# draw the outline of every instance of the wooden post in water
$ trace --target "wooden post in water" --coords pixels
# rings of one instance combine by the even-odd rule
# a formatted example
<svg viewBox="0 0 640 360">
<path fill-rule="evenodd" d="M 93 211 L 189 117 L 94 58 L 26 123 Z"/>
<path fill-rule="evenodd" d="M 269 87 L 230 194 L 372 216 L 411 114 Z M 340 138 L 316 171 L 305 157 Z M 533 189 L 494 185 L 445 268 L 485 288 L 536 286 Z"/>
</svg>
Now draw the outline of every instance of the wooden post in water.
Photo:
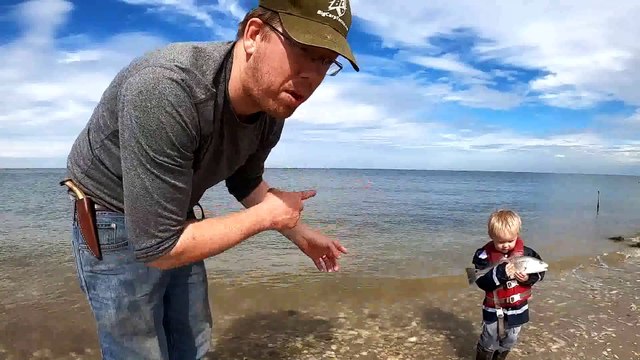
<svg viewBox="0 0 640 360">
<path fill-rule="evenodd" d="M 597 216 L 599 213 L 600 203 L 599 199 L 600 193 L 599 189 L 597 193 L 598 194 L 597 197 Z"/>
</svg>

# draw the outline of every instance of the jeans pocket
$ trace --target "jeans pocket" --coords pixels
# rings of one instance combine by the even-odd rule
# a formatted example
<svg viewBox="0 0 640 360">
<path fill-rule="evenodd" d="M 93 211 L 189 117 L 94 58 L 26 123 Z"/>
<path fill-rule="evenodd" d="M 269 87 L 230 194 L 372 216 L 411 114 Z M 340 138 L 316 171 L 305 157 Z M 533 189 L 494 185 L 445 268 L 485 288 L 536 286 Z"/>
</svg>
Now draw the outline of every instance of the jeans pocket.
<svg viewBox="0 0 640 360">
<path fill-rule="evenodd" d="M 121 228 L 117 222 L 107 222 L 103 223 L 97 223 L 98 239 L 101 250 L 104 252 L 114 251 L 124 247 L 128 247 L 128 242 L 125 234 L 122 233 L 124 229 Z"/>
<path fill-rule="evenodd" d="M 96 225 L 99 245 L 102 252 L 104 254 L 115 252 L 128 247 L 128 240 L 126 234 L 126 230 L 123 223 L 120 222 L 119 219 L 111 219 L 108 217 L 98 217 Z M 80 232 L 82 240 L 78 245 L 81 250 L 87 252 L 89 251 L 83 236 Z"/>
</svg>

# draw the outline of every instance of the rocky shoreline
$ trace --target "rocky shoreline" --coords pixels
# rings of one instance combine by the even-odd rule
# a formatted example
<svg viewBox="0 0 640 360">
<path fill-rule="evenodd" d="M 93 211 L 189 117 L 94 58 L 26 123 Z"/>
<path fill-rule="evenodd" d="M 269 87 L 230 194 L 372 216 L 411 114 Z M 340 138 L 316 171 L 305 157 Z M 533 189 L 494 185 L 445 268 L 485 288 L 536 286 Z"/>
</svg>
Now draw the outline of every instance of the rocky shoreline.
<svg viewBox="0 0 640 360">
<path fill-rule="evenodd" d="M 294 286 L 274 288 L 262 285 L 242 286 L 212 284 L 211 291 L 215 327 L 213 344 L 208 359 L 224 360 L 235 359 L 387 359 L 473 359 L 475 343 L 480 332 L 480 303 L 483 295 L 477 287 L 453 284 L 455 278 L 443 279 L 444 287 L 422 280 L 369 279 L 366 283 L 337 276 L 315 281 L 302 281 Z M 537 285 L 531 303 L 531 321 L 524 330 L 511 358 L 563 360 L 582 359 L 640 359 L 640 334 L 636 331 L 640 324 L 640 249 L 629 248 L 623 251 L 577 260 L 569 266 L 551 268 L 546 279 Z M 100 359 L 93 319 L 81 295 L 74 289 L 67 298 L 42 302 L 35 299 L 17 304 L 0 306 L 0 359 Z"/>
<path fill-rule="evenodd" d="M 481 297 L 474 288 L 443 294 L 438 294 L 430 298 L 398 300 L 381 311 L 379 305 L 345 309 L 333 317 L 317 316 L 311 311 L 265 314 L 263 319 L 280 316 L 291 327 L 283 327 L 284 332 L 259 331 L 261 320 L 249 322 L 259 327 L 248 327 L 234 333 L 238 337 L 222 335 L 216 351 L 209 359 L 461 359 L 473 359 L 475 342 L 480 332 L 480 314 L 478 302 Z M 640 323 L 640 281 L 636 276 L 640 263 L 626 263 L 626 256 L 638 255 L 615 254 L 558 274 L 551 274 L 537 289 L 535 297 L 531 302 L 531 321 L 522 332 L 521 339 L 510 358 L 519 359 L 581 360 L 590 359 L 640 359 L 640 335 L 636 330 Z M 295 324 L 306 323 L 321 325 L 311 335 Z"/>
</svg>

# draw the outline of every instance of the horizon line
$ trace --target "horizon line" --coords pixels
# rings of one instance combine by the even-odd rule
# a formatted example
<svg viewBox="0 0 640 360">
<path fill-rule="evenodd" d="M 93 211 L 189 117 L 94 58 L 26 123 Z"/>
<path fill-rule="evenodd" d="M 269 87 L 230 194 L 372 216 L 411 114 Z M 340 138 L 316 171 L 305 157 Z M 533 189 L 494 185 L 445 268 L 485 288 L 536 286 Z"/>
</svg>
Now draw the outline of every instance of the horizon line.
<svg viewBox="0 0 640 360">
<path fill-rule="evenodd" d="M 431 169 L 409 168 L 385 168 L 363 167 L 309 167 L 287 166 L 265 166 L 265 170 L 269 169 L 280 170 L 363 170 L 386 171 L 407 171 L 442 172 L 476 172 L 499 173 L 543 174 L 572 175 L 616 176 L 621 176 L 640 177 L 640 174 L 620 173 L 600 173 L 578 172 L 563 172 L 541 171 L 495 170 L 452 169 Z M 0 170 L 65 170 L 65 167 L 0 167 Z"/>
</svg>

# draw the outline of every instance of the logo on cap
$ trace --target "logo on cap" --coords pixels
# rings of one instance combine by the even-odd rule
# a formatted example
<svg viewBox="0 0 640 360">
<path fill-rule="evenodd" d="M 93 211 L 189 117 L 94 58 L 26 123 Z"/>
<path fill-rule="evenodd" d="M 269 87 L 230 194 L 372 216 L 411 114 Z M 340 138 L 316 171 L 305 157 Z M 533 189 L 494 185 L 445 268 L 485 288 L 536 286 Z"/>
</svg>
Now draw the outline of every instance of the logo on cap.
<svg viewBox="0 0 640 360">
<path fill-rule="evenodd" d="M 337 15 L 341 17 L 345 14 L 347 7 L 347 0 L 330 0 L 328 10 L 331 11 L 336 11 Z"/>
<path fill-rule="evenodd" d="M 348 31 L 349 27 L 341 17 L 346 13 L 348 5 L 348 0 L 329 0 L 329 4 L 327 10 L 328 11 L 318 10 L 317 14 L 323 17 L 327 17 L 337 21 Z M 330 11 L 335 11 L 336 14 L 331 13 Z"/>
</svg>

